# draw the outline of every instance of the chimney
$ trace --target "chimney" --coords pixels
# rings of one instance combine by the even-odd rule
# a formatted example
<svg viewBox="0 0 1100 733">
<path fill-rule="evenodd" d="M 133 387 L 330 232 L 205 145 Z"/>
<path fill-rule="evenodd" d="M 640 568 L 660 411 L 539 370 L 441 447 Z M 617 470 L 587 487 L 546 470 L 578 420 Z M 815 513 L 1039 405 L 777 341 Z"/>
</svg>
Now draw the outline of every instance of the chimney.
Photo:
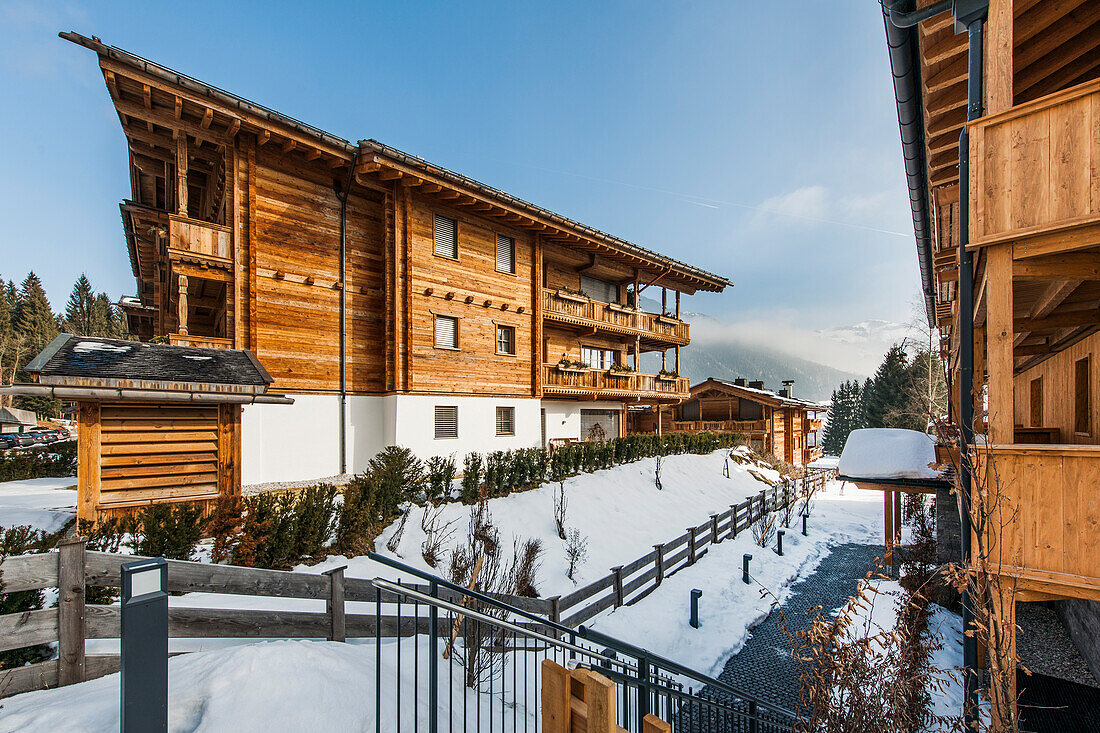
<svg viewBox="0 0 1100 733">
<path fill-rule="evenodd" d="M 789 389 L 785 387 L 783 388 L 782 388 L 778 391 L 778 395 L 785 398 L 789 397 Z"/>
<path fill-rule="evenodd" d="M 754 381 L 748 381 L 748 387 L 752 389 L 760 389 L 760 390 L 764 389 L 764 381 L 760 380 Z"/>
<path fill-rule="evenodd" d="M 787 397 L 793 397 L 793 385 L 796 381 L 792 379 L 787 379 L 782 381 L 785 389 L 781 390 L 782 396 Z"/>
<path fill-rule="evenodd" d="M 742 377 L 737 377 L 734 381 L 734 385 L 742 387 L 746 386 L 746 379 Z"/>
</svg>

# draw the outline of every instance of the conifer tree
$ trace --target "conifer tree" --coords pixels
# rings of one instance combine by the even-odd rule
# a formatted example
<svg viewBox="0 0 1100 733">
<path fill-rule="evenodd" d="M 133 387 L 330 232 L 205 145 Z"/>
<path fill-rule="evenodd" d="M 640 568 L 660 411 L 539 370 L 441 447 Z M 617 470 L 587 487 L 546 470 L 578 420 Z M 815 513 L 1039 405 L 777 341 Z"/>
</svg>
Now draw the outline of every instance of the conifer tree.
<svg viewBox="0 0 1100 733">
<path fill-rule="evenodd" d="M 912 427 L 912 420 L 905 415 L 911 384 L 911 377 L 907 356 L 901 346 L 895 344 L 887 352 L 875 375 L 870 396 L 867 401 L 866 416 L 868 427 L 876 428 L 893 427 Z"/>
<path fill-rule="evenodd" d="M 860 397 L 854 429 L 864 428 L 869 427 L 868 418 L 868 404 L 873 392 L 873 379 L 868 377 L 863 384 L 860 393 Z"/>
<path fill-rule="evenodd" d="M 67 303 L 63 324 L 65 331 L 80 336 L 89 336 L 96 335 L 93 323 L 93 314 L 96 298 L 90 282 L 86 275 L 82 274 L 74 285 Z"/>
<path fill-rule="evenodd" d="M 15 309 L 15 328 L 26 340 L 26 351 L 32 356 L 37 354 L 59 334 L 58 323 L 40 280 L 32 270 L 27 276 L 20 287 Z"/>
</svg>

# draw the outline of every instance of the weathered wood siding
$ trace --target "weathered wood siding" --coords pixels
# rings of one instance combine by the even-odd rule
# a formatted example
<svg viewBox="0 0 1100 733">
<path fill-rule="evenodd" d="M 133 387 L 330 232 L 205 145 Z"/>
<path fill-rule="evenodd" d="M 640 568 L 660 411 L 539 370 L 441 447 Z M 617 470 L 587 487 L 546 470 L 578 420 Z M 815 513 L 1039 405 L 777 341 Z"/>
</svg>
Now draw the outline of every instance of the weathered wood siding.
<svg viewBox="0 0 1100 733">
<path fill-rule="evenodd" d="M 1100 333 L 1096 333 L 1055 354 L 1031 368 L 1014 377 L 1014 425 L 1031 426 L 1031 381 L 1038 378 L 1042 378 L 1042 418 L 1040 427 L 1057 427 L 1060 432 L 1060 442 L 1068 444 L 1100 444 L 1100 401 L 1098 397 L 1100 393 L 1100 364 L 1095 361 L 1100 354 Z M 1075 365 L 1078 360 L 1090 356 L 1090 390 L 1091 434 L 1079 434 L 1075 432 Z"/>
</svg>

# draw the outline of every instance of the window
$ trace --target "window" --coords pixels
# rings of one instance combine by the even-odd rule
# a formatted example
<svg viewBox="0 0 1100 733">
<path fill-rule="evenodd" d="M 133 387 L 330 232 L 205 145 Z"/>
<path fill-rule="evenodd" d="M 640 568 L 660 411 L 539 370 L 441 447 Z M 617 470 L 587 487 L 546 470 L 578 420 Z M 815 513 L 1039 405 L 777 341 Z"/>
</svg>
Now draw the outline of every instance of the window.
<svg viewBox="0 0 1100 733">
<path fill-rule="evenodd" d="M 515 355 L 515 327 L 498 325 L 496 336 L 496 350 L 498 354 L 509 355 Z"/>
<path fill-rule="evenodd" d="M 449 439 L 458 437 L 458 410 L 457 406 L 435 406 L 435 439 Z"/>
<path fill-rule="evenodd" d="M 443 315 L 435 315 L 435 347 L 439 348 L 458 349 L 458 320 L 456 317 Z"/>
<path fill-rule="evenodd" d="M 594 300 L 609 303 L 617 303 L 619 300 L 619 288 L 617 284 L 610 282 L 582 275 L 580 284 L 582 289 L 588 296 Z"/>
<path fill-rule="evenodd" d="M 512 274 L 516 274 L 515 263 L 515 243 L 513 238 L 497 234 L 496 261 L 496 270 L 500 272 Z"/>
<path fill-rule="evenodd" d="M 1090 413 L 1091 397 L 1090 357 L 1086 357 L 1075 362 L 1075 432 L 1081 434 L 1091 434 L 1091 417 Z"/>
<path fill-rule="evenodd" d="M 434 250 L 436 255 L 453 259 L 458 259 L 457 222 L 453 219 L 439 215 L 435 215 L 434 224 Z"/>
<path fill-rule="evenodd" d="M 1042 425 L 1043 417 L 1043 384 L 1042 376 L 1030 381 L 1030 425 L 1034 427 L 1038 427 Z"/>
<path fill-rule="evenodd" d="M 515 407 L 496 407 L 496 436 L 510 436 L 515 435 Z"/>
<path fill-rule="evenodd" d="M 600 369 L 608 369 L 613 365 L 619 363 L 619 352 L 615 350 L 590 347 L 582 347 L 582 355 L 581 359 L 589 368 Z"/>
<path fill-rule="evenodd" d="M 601 441 L 613 439 L 619 437 L 619 412 L 612 410 L 595 410 L 581 409 L 581 433 L 579 437 L 583 441 Z"/>
</svg>

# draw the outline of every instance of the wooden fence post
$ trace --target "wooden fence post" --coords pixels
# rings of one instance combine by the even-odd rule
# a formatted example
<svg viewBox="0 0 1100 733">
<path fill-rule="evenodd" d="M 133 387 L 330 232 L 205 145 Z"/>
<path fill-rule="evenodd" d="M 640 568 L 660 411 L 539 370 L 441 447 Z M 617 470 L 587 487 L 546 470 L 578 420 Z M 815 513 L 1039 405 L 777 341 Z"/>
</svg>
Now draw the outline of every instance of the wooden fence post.
<svg viewBox="0 0 1100 733">
<path fill-rule="evenodd" d="M 714 544 L 720 543 L 718 525 L 718 514 L 711 514 L 711 542 Z"/>
<path fill-rule="evenodd" d="M 730 505 L 730 539 L 736 538 L 738 531 L 738 505 Z"/>
<path fill-rule="evenodd" d="M 541 675 L 542 689 L 541 700 L 542 722 L 542 733 L 570 733 L 571 727 L 571 678 L 569 670 L 559 665 L 550 659 L 544 659 L 541 666 Z"/>
<path fill-rule="evenodd" d="M 664 574 L 664 544 L 654 545 L 655 551 L 656 579 L 656 585 L 660 585 L 662 583 Z"/>
<path fill-rule="evenodd" d="M 672 733 L 672 728 L 670 724 L 657 718 L 654 714 L 650 713 L 643 718 L 642 727 L 642 733 Z"/>
<path fill-rule="evenodd" d="M 696 552 L 695 531 L 694 527 L 688 527 L 689 547 L 689 565 L 693 565 L 696 561 Z"/>
<path fill-rule="evenodd" d="M 85 543 L 83 539 L 62 541 L 59 546 L 58 569 L 59 601 L 59 649 L 58 684 L 62 686 L 85 681 L 86 671 L 85 639 Z"/>
<path fill-rule="evenodd" d="M 326 611 L 330 618 L 330 627 L 329 640 L 342 642 L 346 641 L 345 607 L 345 593 L 344 572 L 346 565 L 322 573 L 330 578 L 330 593 L 326 603 Z"/>
<path fill-rule="evenodd" d="M 561 597 L 559 594 L 558 596 L 554 596 L 547 599 L 550 604 L 550 608 L 549 619 L 556 623 L 560 623 L 560 615 L 561 611 L 560 606 L 560 601 Z"/>
<path fill-rule="evenodd" d="M 622 566 L 616 566 L 610 570 L 612 571 L 614 578 L 615 606 L 617 608 L 622 606 L 624 602 L 623 593 L 622 570 Z"/>
<path fill-rule="evenodd" d="M 616 684 L 597 672 L 589 671 L 584 677 L 585 699 L 587 710 L 587 733 L 615 733 L 618 729 L 616 721 Z"/>
</svg>

